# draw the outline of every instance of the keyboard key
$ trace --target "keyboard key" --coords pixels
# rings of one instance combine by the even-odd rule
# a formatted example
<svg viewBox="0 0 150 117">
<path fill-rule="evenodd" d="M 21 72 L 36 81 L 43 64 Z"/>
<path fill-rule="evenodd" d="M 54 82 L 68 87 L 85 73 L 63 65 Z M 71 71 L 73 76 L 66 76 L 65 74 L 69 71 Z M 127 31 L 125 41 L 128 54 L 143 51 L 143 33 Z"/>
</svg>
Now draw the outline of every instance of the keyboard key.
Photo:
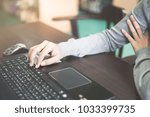
<svg viewBox="0 0 150 117">
<path fill-rule="evenodd" d="M 58 84 L 54 81 L 55 80 L 40 70 L 32 67 L 29 67 L 27 60 L 27 57 L 23 55 L 19 55 L 12 59 L 6 59 L 0 62 L 0 77 L 4 78 L 3 79 L 10 87 L 16 94 L 19 98 L 23 100 L 27 99 L 31 100 L 35 99 L 40 100 L 58 99 L 71 99 L 64 89 Z"/>
</svg>

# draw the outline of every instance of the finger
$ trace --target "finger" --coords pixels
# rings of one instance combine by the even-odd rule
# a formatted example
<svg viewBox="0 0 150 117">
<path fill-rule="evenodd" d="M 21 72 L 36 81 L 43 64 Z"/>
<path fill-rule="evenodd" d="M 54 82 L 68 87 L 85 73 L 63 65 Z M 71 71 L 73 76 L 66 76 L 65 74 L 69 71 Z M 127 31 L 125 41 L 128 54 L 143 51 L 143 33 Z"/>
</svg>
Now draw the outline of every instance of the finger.
<svg viewBox="0 0 150 117">
<path fill-rule="evenodd" d="M 139 25 L 133 15 L 132 14 L 130 18 L 136 30 L 137 31 L 140 38 L 141 40 L 143 38 L 143 34 L 141 29 Z"/>
<path fill-rule="evenodd" d="M 51 47 L 53 46 L 49 46 L 49 43 L 41 52 L 38 58 L 38 59 L 37 63 L 36 68 L 39 68 L 41 64 L 41 63 L 45 57 L 46 56 L 47 56 L 49 52 L 51 52 L 53 48 Z"/>
<path fill-rule="evenodd" d="M 130 43 L 134 43 L 135 40 L 123 29 L 121 30 L 124 35 L 129 41 Z"/>
<path fill-rule="evenodd" d="M 28 54 L 28 59 L 30 62 L 30 59 L 29 59 L 33 50 L 36 46 L 34 46 L 30 48 Z"/>
<path fill-rule="evenodd" d="M 37 48 L 35 48 L 32 50 L 29 60 L 30 58 L 30 66 L 33 66 L 36 60 L 35 60 L 37 57 L 37 55 L 39 51 L 38 52 Z M 38 47 L 38 46 L 37 45 L 37 47 Z"/>
<path fill-rule="evenodd" d="M 128 18 L 127 23 L 132 34 L 135 40 L 139 39 L 138 35 L 130 20 Z"/>
<path fill-rule="evenodd" d="M 51 56 L 56 56 L 58 54 L 54 51 L 52 51 L 51 54 Z"/>
<path fill-rule="evenodd" d="M 37 53 L 38 53 L 47 45 L 48 41 L 43 41 L 42 43 L 32 49 L 31 50 L 29 57 L 30 62 L 30 66 L 33 66 L 34 64 Z"/>
<path fill-rule="evenodd" d="M 42 61 L 41 66 L 45 66 L 49 65 L 60 62 L 60 59 L 59 61 L 58 56 L 55 56 L 49 59 L 45 59 L 47 60 Z"/>
</svg>

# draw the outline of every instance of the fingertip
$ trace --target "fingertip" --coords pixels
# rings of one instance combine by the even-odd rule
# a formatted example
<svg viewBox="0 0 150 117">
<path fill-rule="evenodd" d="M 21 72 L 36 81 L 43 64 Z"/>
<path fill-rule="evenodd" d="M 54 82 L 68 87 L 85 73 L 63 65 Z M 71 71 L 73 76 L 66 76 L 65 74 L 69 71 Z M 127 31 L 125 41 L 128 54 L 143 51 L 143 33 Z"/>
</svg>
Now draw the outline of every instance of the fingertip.
<svg viewBox="0 0 150 117">
<path fill-rule="evenodd" d="M 120 30 L 124 33 L 127 32 L 123 29 Z"/>
<path fill-rule="evenodd" d="M 44 60 L 41 64 L 41 66 L 45 66 L 46 64 L 46 62 Z"/>
<path fill-rule="evenodd" d="M 63 61 L 59 60 L 55 63 L 61 63 Z"/>
<path fill-rule="evenodd" d="M 40 57 L 38 57 L 35 64 L 37 65 L 35 66 L 39 68 L 41 65 L 41 61 Z"/>
<path fill-rule="evenodd" d="M 37 62 L 37 61 L 33 64 L 35 64 L 35 68 L 39 68 L 40 67 L 40 63 Z"/>
<path fill-rule="evenodd" d="M 134 16 L 132 15 L 129 17 L 132 19 L 134 19 Z"/>
<path fill-rule="evenodd" d="M 29 63 L 30 67 L 34 66 L 33 65 L 33 63 Z"/>
<path fill-rule="evenodd" d="M 35 68 L 39 68 L 39 65 L 36 65 Z"/>
<path fill-rule="evenodd" d="M 130 23 L 130 19 L 129 20 L 128 18 L 127 23 Z"/>
</svg>

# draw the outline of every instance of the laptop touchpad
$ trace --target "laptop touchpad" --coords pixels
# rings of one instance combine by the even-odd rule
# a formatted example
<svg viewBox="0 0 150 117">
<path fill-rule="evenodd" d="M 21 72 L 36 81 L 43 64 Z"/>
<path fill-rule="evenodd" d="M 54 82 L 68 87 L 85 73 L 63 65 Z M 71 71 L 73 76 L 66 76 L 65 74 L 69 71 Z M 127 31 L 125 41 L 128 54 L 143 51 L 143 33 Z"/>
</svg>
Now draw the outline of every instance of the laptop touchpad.
<svg viewBox="0 0 150 117">
<path fill-rule="evenodd" d="M 86 77 L 76 70 L 70 67 L 67 68 L 58 70 L 51 72 L 49 72 L 49 75 L 53 78 L 61 85 L 66 89 L 71 89 L 75 88 L 91 83 L 91 80 L 90 80 Z"/>
</svg>

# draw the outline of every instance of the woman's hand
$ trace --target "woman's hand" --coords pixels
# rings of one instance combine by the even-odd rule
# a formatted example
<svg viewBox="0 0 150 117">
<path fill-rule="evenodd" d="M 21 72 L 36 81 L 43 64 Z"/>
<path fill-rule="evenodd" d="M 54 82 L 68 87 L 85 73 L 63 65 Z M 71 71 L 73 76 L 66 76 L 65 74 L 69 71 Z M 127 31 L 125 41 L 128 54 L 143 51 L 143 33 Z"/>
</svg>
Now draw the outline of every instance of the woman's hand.
<svg viewBox="0 0 150 117">
<path fill-rule="evenodd" d="M 132 14 L 130 17 L 131 18 L 127 20 L 127 23 L 131 32 L 133 36 L 132 38 L 123 28 L 122 31 L 122 32 L 129 41 L 133 47 L 135 52 L 136 52 L 143 48 L 148 48 L 149 44 L 148 37 L 147 37 L 143 34 L 141 29 L 135 18 L 134 18 Z"/>
<path fill-rule="evenodd" d="M 35 67 L 38 68 L 41 66 L 44 66 L 52 64 L 59 62 L 62 57 L 61 58 L 61 53 L 59 48 L 57 44 L 47 41 L 43 41 L 42 43 L 31 48 L 30 49 L 28 55 L 29 60 L 30 64 L 30 66 L 33 66 L 35 63 Z M 47 59 L 44 58 L 46 57 L 49 56 L 49 58 Z"/>
</svg>

